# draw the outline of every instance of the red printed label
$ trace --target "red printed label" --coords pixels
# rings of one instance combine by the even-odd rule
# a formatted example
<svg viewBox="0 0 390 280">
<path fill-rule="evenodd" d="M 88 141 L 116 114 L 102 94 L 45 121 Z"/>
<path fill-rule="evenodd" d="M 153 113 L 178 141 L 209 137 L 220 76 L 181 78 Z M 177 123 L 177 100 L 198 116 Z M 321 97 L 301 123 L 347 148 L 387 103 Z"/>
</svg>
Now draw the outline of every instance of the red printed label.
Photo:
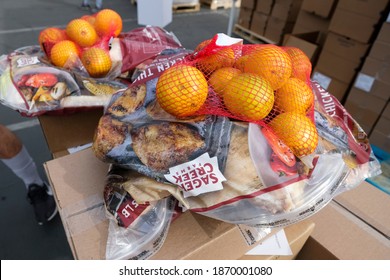
<svg viewBox="0 0 390 280">
<path fill-rule="evenodd" d="M 207 152 L 199 157 L 189 162 L 184 163 L 170 168 L 170 174 L 165 175 L 165 178 L 172 183 L 176 185 L 183 191 L 184 197 L 195 196 L 204 193 L 220 190 L 223 188 L 222 182 L 227 180 L 220 171 L 216 157 L 210 158 Z"/>
<path fill-rule="evenodd" d="M 139 204 L 133 199 L 129 199 L 127 200 L 126 200 L 122 203 L 117 211 L 117 213 L 120 219 L 123 223 L 126 228 L 134 222 L 142 213 L 149 205 L 149 203 L 145 204 Z"/>
</svg>

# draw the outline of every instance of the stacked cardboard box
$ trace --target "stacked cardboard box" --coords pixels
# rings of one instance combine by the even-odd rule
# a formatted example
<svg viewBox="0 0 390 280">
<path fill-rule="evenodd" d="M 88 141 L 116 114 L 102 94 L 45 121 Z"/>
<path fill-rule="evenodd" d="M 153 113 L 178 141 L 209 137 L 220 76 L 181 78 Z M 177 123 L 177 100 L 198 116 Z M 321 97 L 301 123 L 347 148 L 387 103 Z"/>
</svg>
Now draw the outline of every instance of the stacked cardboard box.
<svg viewBox="0 0 390 280">
<path fill-rule="evenodd" d="M 388 5 L 388 1 L 376 1 L 374 4 L 369 1 L 355 0 L 339 0 L 330 21 L 329 28 L 323 47 L 318 59 L 313 75 L 313 79 L 318 80 L 327 90 L 338 98 L 343 103 L 352 84 L 363 62 L 372 43 L 372 40 L 376 34 L 378 29 L 378 25 L 383 19 L 383 14 Z"/>
<path fill-rule="evenodd" d="M 294 34 L 298 34 L 312 32 L 319 32 L 319 35 L 317 39 L 317 43 L 321 45 L 323 44 L 325 37 L 327 33 L 331 18 L 332 18 L 333 12 L 338 0 L 304 0 L 300 11 L 298 15 L 292 32 Z"/>
<path fill-rule="evenodd" d="M 381 115 L 370 134 L 369 138 L 371 144 L 376 146 L 389 153 L 390 153 L 390 104 L 388 101 L 387 105 Z M 388 92 L 390 92 L 390 88 L 387 88 Z"/>
<path fill-rule="evenodd" d="M 302 0 L 260 0 L 262 1 L 257 1 L 255 9 L 253 13 L 250 30 L 260 35 L 277 44 L 280 44 L 282 40 L 284 34 L 289 33 L 292 31 L 294 24 L 302 3 Z"/>
<path fill-rule="evenodd" d="M 356 78 L 347 98 L 345 105 L 346 109 L 350 112 L 367 133 L 370 134 L 374 127 L 381 117 L 383 111 L 390 97 L 390 22 L 387 21 L 383 23 L 376 39 L 373 43 L 361 69 Z M 389 131 L 383 126 L 386 120 L 386 116 L 378 125 L 375 134 L 377 137 L 372 138 L 377 139 L 377 143 L 384 147 L 387 145 L 380 144 L 388 137 Z M 380 135 L 385 135 L 382 141 L 379 141 Z"/>
<path fill-rule="evenodd" d="M 256 0 L 241 0 L 240 10 L 239 13 L 237 21 L 237 24 L 244 28 L 245 28 L 249 29 L 251 25 L 252 17 L 256 4 Z"/>
</svg>

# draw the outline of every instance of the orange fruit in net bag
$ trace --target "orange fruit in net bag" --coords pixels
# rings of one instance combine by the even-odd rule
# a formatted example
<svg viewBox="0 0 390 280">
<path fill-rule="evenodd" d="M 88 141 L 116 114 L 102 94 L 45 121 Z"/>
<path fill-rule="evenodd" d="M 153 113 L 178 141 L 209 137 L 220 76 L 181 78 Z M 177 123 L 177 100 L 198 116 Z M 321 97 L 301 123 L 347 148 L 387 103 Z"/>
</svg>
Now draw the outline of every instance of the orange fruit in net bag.
<svg viewBox="0 0 390 280">
<path fill-rule="evenodd" d="M 279 112 L 296 112 L 304 114 L 311 108 L 314 103 L 314 95 L 310 87 L 303 81 L 297 78 L 289 78 L 285 84 L 275 92 L 275 110 Z"/>
<path fill-rule="evenodd" d="M 235 54 L 233 49 L 228 47 L 224 47 L 216 52 L 207 56 L 201 57 L 196 63 L 196 67 L 207 75 L 218 69 L 226 67 L 231 67 L 234 65 L 235 61 Z"/>
<path fill-rule="evenodd" d="M 67 39 L 66 31 L 59 28 L 51 27 L 50 27 L 41 31 L 38 39 L 41 49 L 46 52 L 47 44 L 51 44 L 53 45 L 58 42 Z"/>
<path fill-rule="evenodd" d="M 300 157 L 312 154 L 315 150 L 317 146 L 318 142 L 318 134 L 315 126 L 311 120 L 306 116 L 302 114 L 294 112 L 287 112 L 277 115 L 271 122 L 270 120 L 269 126 L 274 132 L 293 152 L 297 157 Z"/>
<path fill-rule="evenodd" d="M 91 47 L 83 52 L 81 56 L 81 60 L 84 66 L 91 77 L 96 77 L 94 78 L 103 77 L 110 71 L 112 64 L 111 57 L 110 59 L 109 53 L 104 50 L 97 47 Z"/>
<path fill-rule="evenodd" d="M 194 51 L 197 52 L 198 52 L 204 48 L 206 46 L 212 41 L 212 39 L 209 39 L 205 40 L 198 44 Z"/>
<path fill-rule="evenodd" d="M 89 47 L 93 45 L 97 42 L 98 38 L 98 36 L 94 28 L 88 21 L 81 19 L 75 19 L 71 21 L 67 25 L 66 29 L 66 33 L 69 38 L 77 44 L 82 47 Z"/>
<path fill-rule="evenodd" d="M 64 40 L 57 43 L 52 47 L 50 55 L 51 62 L 55 65 L 61 67 L 65 67 L 66 63 L 70 66 L 78 60 L 80 51 L 79 50 L 78 46 L 72 41 L 68 40 Z"/>
<path fill-rule="evenodd" d="M 111 37 L 116 37 L 121 33 L 123 24 L 121 16 L 116 12 L 110 9 L 103 9 L 96 14 L 94 26 L 98 34 L 103 37 L 107 36 Z"/>
<path fill-rule="evenodd" d="M 93 15 L 85 15 L 81 17 L 81 19 L 85 20 L 91 24 L 93 26 L 94 26 L 95 20 L 95 16 Z"/>
<path fill-rule="evenodd" d="M 291 59 L 292 63 L 292 77 L 294 77 L 302 80 L 306 82 L 308 82 L 310 79 L 312 69 L 312 65 L 310 60 L 304 52 L 298 48 L 294 47 L 286 47 L 286 51 L 289 55 Z"/>
<path fill-rule="evenodd" d="M 228 82 L 235 76 L 242 73 L 241 72 L 240 70 L 232 67 L 224 67 L 226 68 L 221 68 L 215 71 L 210 77 L 209 81 L 209 85 L 213 88 L 214 92 L 215 92 L 222 97 L 224 89 L 225 89 Z"/>
<path fill-rule="evenodd" d="M 290 56 L 281 48 L 275 45 L 265 45 L 260 48 L 249 54 L 244 67 L 245 72 L 257 74 L 267 80 L 271 85 L 274 90 L 280 88 L 287 80 L 291 76 L 292 70 L 292 64 Z"/>
<path fill-rule="evenodd" d="M 159 78 L 156 87 L 156 98 L 161 107 L 167 112 L 177 117 L 185 117 L 190 116 L 197 112 L 205 102 L 208 94 L 208 85 L 203 73 L 193 66 L 181 65 L 175 65 L 164 71 L 162 75 Z"/>
<path fill-rule="evenodd" d="M 251 58 L 247 55 L 243 55 L 245 56 L 242 56 L 236 59 L 235 64 L 234 62 L 234 67 L 238 69 L 243 72 L 245 71 L 245 65 L 248 58 Z"/>
<path fill-rule="evenodd" d="M 223 100 L 225 105 L 229 112 L 241 119 L 248 121 L 257 121 L 261 120 L 267 116 L 273 107 L 274 101 L 274 92 L 269 82 L 257 75 L 249 73 L 243 73 L 233 77 L 227 84 L 223 94 Z"/>
</svg>

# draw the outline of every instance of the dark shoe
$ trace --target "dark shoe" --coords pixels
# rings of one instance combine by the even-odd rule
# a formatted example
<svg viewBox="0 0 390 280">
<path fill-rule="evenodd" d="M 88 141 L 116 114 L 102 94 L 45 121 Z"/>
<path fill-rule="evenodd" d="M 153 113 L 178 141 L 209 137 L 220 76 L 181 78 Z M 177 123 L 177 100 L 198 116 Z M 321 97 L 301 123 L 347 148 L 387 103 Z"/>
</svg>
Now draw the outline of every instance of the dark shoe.
<svg viewBox="0 0 390 280">
<path fill-rule="evenodd" d="M 34 184 L 28 187 L 28 192 L 27 197 L 29 201 L 33 206 L 36 219 L 39 225 L 42 225 L 47 222 L 53 219 L 58 212 L 56 204 L 53 195 L 48 194 L 48 185 L 41 186 Z"/>
<path fill-rule="evenodd" d="M 103 7 L 94 6 L 96 7 L 92 8 L 91 12 L 94 13 L 95 13 L 99 12 L 102 8 Z"/>
<path fill-rule="evenodd" d="M 80 8 L 82 10 L 89 11 L 91 8 L 92 7 L 88 4 L 82 4 Z"/>
</svg>

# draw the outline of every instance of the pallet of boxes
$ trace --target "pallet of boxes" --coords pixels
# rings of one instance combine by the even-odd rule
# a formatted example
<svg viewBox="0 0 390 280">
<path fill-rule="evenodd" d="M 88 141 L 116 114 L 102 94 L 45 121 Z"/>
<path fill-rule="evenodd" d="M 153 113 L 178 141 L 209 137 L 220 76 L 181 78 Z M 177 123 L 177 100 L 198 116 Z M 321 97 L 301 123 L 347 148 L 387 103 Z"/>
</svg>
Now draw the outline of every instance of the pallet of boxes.
<svg viewBox="0 0 390 280">
<path fill-rule="evenodd" d="M 242 1 L 241 4 L 239 16 L 235 28 L 235 33 L 241 36 L 246 36 L 242 37 L 252 43 L 263 42 L 281 44 L 284 34 L 291 33 L 303 0 L 274 0 L 266 0 L 264 1 Z"/>
</svg>

